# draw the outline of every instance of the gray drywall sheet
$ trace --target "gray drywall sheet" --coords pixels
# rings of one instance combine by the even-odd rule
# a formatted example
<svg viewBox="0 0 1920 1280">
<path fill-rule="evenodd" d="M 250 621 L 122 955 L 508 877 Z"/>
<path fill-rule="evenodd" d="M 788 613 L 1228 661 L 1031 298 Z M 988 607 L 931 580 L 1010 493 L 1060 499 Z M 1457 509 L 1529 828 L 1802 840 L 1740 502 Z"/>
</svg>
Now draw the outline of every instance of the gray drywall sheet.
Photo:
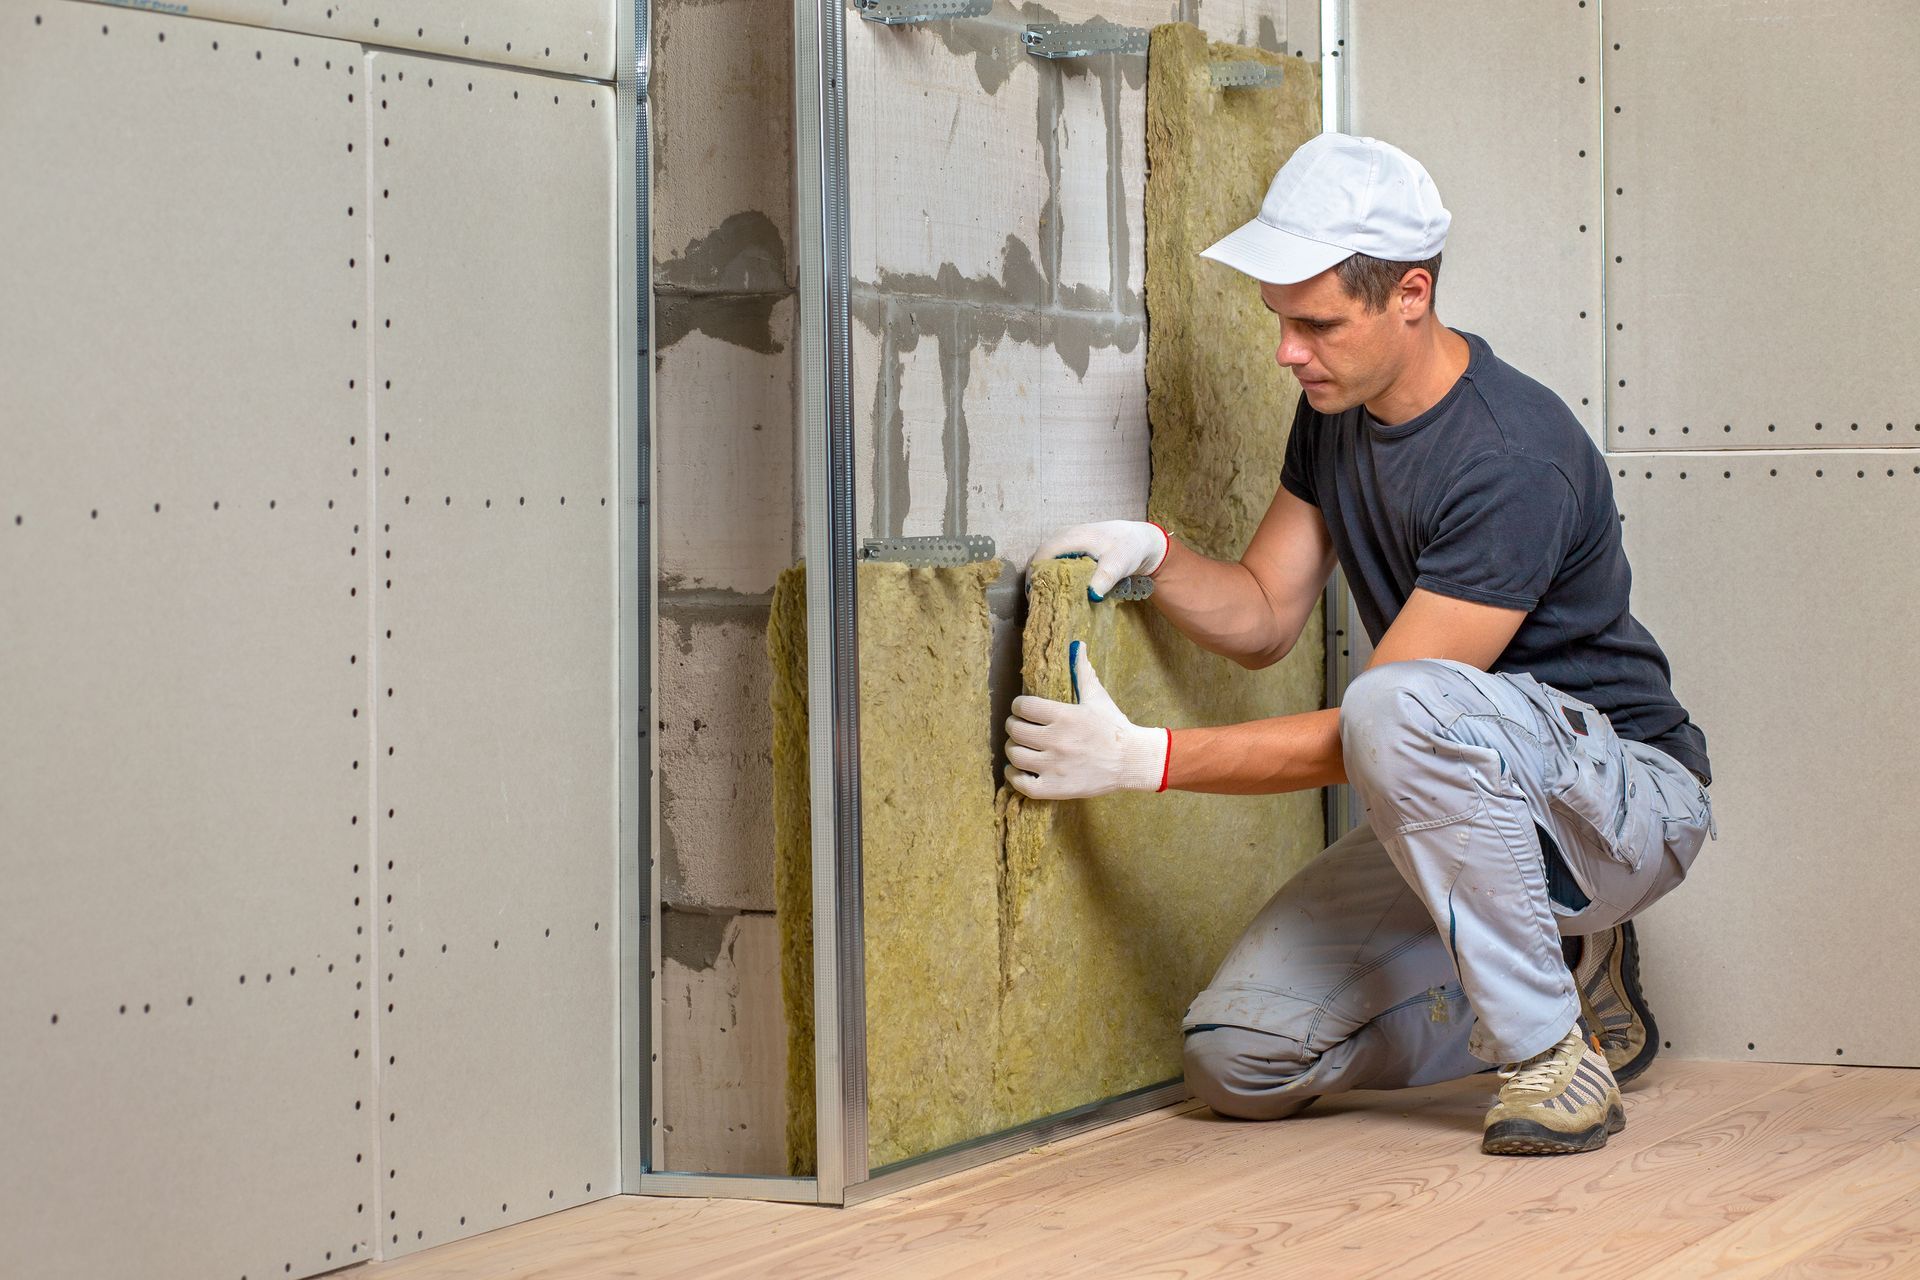
<svg viewBox="0 0 1920 1280">
<path fill-rule="evenodd" d="M 1509 0 L 1355 0 L 1350 6 L 1349 92 L 1353 133 L 1379 137 L 1407 150 L 1429 170 L 1452 217 L 1437 294 L 1437 311 L 1446 324 L 1485 336 L 1495 353 L 1560 394 L 1597 441 L 1602 433 L 1602 292 L 1599 4 L 1560 3 L 1517 6 Z"/>
<path fill-rule="evenodd" d="M 0 597 L 0 716 L 8 750 L 0 790 L 0 1271 L 36 1279 L 312 1275 L 370 1257 L 375 1203 L 369 640 L 365 373 L 366 237 L 363 75 L 355 45 L 53 0 L 0 8 Z"/>
<path fill-rule="evenodd" d="M 192 0 L 174 5 L 161 0 L 106 0 L 141 8 L 172 9 L 182 14 L 359 41 L 367 44 L 419 50 L 474 61 L 520 66 L 566 75 L 612 81 L 615 73 L 615 0 Z"/>
<path fill-rule="evenodd" d="M 1708 735 L 1719 838 L 1702 848 L 1686 882 L 1642 919 L 1643 973 L 1663 1039 L 1683 1057 L 1911 1066 L 1920 1064 L 1920 1008 L 1905 966 L 1920 945 L 1920 893 L 1912 873 L 1911 761 L 1920 750 L 1909 639 L 1916 631 L 1920 583 L 1910 535 L 1920 503 L 1920 452 L 1877 450 L 1614 456 L 1612 462 L 1628 552 L 1637 572 L 1634 611 L 1658 637 L 1673 663 L 1675 693 Z"/>
<path fill-rule="evenodd" d="M 1676 5 L 1663 0 L 1609 0 L 1605 9 L 1610 447 L 1631 449 L 1920 446 L 1920 284 L 1888 263 L 1920 236 L 1912 157 L 1920 111 L 1910 80 L 1920 56 L 1920 7 L 1903 0 L 1736 0 L 1710 5 Z"/>
<path fill-rule="evenodd" d="M 378 538 L 376 570 L 379 928 L 381 1250 L 390 1257 L 602 1197 L 614 1191 L 618 1168 L 616 636 L 614 98 L 605 86 L 385 52 L 369 54 L 373 381 Z"/>
</svg>

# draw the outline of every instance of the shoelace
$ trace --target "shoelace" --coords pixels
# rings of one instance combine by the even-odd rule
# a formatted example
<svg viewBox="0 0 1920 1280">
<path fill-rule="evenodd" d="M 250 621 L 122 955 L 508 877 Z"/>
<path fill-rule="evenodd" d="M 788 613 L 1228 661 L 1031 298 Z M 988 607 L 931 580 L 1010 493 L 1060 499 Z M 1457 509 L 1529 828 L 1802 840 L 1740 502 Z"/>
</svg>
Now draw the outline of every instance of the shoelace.
<svg viewBox="0 0 1920 1280">
<path fill-rule="evenodd" d="M 1558 1058 L 1567 1045 L 1567 1040 L 1563 1040 L 1547 1050 L 1523 1062 L 1503 1065 L 1496 1072 L 1501 1079 L 1511 1081 L 1520 1089 L 1544 1092 L 1550 1091 L 1555 1079 Z"/>
</svg>

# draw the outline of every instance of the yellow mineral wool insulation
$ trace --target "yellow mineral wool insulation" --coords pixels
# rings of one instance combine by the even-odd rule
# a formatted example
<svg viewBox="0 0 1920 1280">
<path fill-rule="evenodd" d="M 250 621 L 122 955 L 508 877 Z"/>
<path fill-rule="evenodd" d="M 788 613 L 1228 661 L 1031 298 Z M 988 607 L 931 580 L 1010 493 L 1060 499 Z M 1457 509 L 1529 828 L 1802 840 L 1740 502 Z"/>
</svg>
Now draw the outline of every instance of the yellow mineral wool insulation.
<svg viewBox="0 0 1920 1280">
<path fill-rule="evenodd" d="M 1148 181 L 1146 195 L 1149 419 L 1152 425 L 1151 516 L 1200 552 L 1235 560 L 1277 489 L 1286 436 L 1301 391 L 1294 378 L 1275 364 L 1279 328 L 1249 277 L 1197 254 L 1255 214 L 1274 173 L 1299 145 L 1320 131 L 1320 71 L 1316 64 L 1229 44 L 1209 44 L 1199 29 L 1185 23 L 1157 26 L 1151 33 L 1147 105 Z M 1284 84 L 1274 89 L 1217 89 L 1210 83 L 1210 60 L 1258 61 L 1284 68 Z"/>
<path fill-rule="evenodd" d="M 1002 1054 L 998 1078 L 1004 1127 L 1180 1075 L 1181 1015 L 1261 904 L 1324 845 L 1320 792 L 1257 797 L 1132 793 L 1075 801 L 1033 801 L 1003 789 L 1006 863 L 1002 889 Z M 1029 584 L 1023 677 L 1028 693 L 1071 701 L 1068 644 L 1081 639 L 1104 687 L 1135 724 L 1184 726 L 1224 724 L 1319 708 L 1324 681 L 1317 617 L 1287 660 L 1253 673 L 1191 644 L 1150 604 L 1087 601 L 1091 561 L 1071 560 L 1039 566 Z"/>
<path fill-rule="evenodd" d="M 998 560 L 947 569 L 873 561 L 858 568 L 861 711 L 861 808 L 865 938 L 870 1163 L 877 1168 L 999 1128 L 993 1088 L 999 1000 L 998 888 L 1000 853 L 989 723 L 991 622 L 985 592 L 1002 570 Z M 805 577 L 798 566 L 783 574 L 776 589 L 768 644 L 775 671 L 776 893 L 782 937 L 782 989 L 789 1022 L 789 1170 L 810 1173 L 814 1164 L 811 888 L 807 754 Z"/>
</svg>

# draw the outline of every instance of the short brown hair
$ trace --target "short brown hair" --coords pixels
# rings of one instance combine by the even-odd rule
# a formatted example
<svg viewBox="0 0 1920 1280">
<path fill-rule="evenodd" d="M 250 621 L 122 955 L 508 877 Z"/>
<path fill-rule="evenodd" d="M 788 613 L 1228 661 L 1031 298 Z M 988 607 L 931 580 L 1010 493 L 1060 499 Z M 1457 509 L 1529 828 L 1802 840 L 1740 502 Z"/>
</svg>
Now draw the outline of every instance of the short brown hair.
<svg viewBox="0 0 1920 1280">
<path fill-rule="evenodd" d="M 1427 270 L 1433 281 L 1435 296 L 1441 261 L 1441 254 L 1423 261 L 1390 261 L 1356 253 L 1337 264 L 1335 269 L 1348 295 L 1361 300 L 1370 312 L 1378 312 L 1384 309 L 1398 285 L 1408 271 L 1418 268 Z"/>
</svg>

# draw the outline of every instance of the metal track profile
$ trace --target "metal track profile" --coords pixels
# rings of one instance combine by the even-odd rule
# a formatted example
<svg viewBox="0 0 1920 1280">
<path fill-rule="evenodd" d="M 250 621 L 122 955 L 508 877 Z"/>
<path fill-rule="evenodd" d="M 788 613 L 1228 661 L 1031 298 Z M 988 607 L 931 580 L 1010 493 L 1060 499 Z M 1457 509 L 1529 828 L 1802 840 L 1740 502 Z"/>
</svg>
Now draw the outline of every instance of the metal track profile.
<svg viewBox="0 0 1920 1280">
<path fill-rule="evenodd" d="M 655 657 L 651 415 L 652 301 L 650 262 L 650 0 L 621 7 L 615 68 L 618 175 L 619 386 L 616 453 L 618 464 L 620 715 L 619 784 L 620 889 L 619 988 L 621 1091 L 620 1125 L 621 1187 L 629 1193 L 640 1191 L 653 1158 L 659 1100 L 657 971 L 659 967 L 658 872 L 654 857 L 653 821 L 656 813 L 652 692 Z"/>
<path fill-rule="evenodd" d="M 1212 86 L 1219 89 L 1248 88 L 1272 89 L 1282 87 L 1285 79 L 1284 67 L 1246 60 L 1216 60 L 1209 63 L 1209 75 Z"/>
<path fill-rule="evenodd" d="M 863 19 L 884 25 L 909 25 L 936 21 L 985 16 L 992 11 L 992 0 L 854 0 L 854 6 Z"/>
<path fill-rule="evenodd" d="M 1079 24 L 1034 24 L 1026 26 L 1022 37 L 1028 53 L 1047 59 L 1069 59 L 1104 53 L 1142 54 L 1148 51 L 1149 32 L 1143 28 L 1122 26 L 1097 20 Z"/>
<path fill-rule="evenodd" d="M 866 1001 L 860 785 L 859 669 L 850 326 L 849 196 L 847 174 L 845 0 L 800 0 L 795 9 L 796 197 L 802 442 L 805 453 L 804 543 L 807 573 L 808 687 L 817 1175 L 819 1200 L 836 1204 L 868 1176 Z"/>
</svg>

